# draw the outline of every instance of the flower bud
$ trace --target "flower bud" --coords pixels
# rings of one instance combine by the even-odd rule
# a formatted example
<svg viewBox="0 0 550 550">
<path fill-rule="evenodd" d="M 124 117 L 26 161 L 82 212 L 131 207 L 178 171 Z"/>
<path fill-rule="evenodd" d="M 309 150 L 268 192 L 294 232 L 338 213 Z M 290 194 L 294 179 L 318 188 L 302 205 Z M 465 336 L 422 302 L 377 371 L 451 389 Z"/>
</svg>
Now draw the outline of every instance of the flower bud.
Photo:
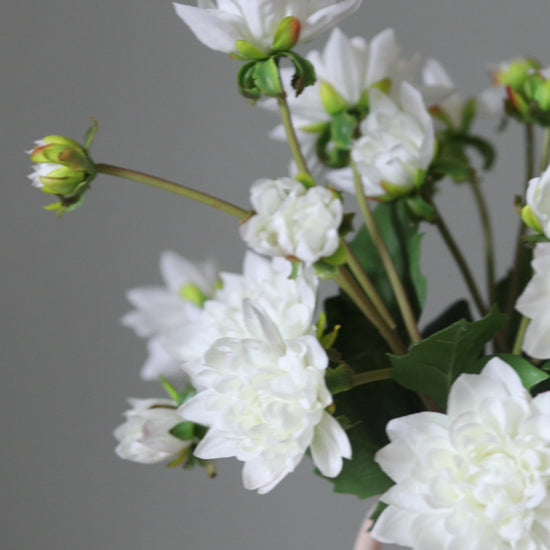
<svg viewBox="0 0 550 550">
<path fill-rule="evenodd" d="M 288 16 L 283 19 L 276 30 L 273 41 L 273 51 L 280 51 L 291 50 L 298 42 L 301 29 L 301 23 L 295 16 Z"/>
<path fill-rule="evenodd" d="M 527 205 L 523 208 L 521 213 L 523 221 L 531 228 L 538 233 L 543 234 L 550 239 L 550 168 L 549 168 L 539 177 L 530 179 L 526 195 L 526 201 Z"/>
<path fill-rule="evenodd" d="M 494 75 L 495 84 L 506 87 L 510 87 L 517 90 L 524 84 L 526 80 L 532 73 L 540 68 L 540 65 L 535 60 L 526 58 L 524 59 L 517 59 L 500 65 L 500 66 Z"/>
<path fill-rule="evenodd" d="M 46 207 L 62 213 L 68 209 L 80 203 L 83 194 L 96 174 L 96 168 L 88 153 L 87 149 L 76 141 L 66 137 L 57 135 L 51 135 L 35 142 L 36 147 L 29 152 L 31 160 L 35 165 L 32 173 L 28 176 L 34 186 L 40 189 L 46 194 L 55 195 L 61 199 L 60 203 Z M 91 143 L 94 134 L 89 133 L 92 137 L 86 141 Z"/>
</svg>

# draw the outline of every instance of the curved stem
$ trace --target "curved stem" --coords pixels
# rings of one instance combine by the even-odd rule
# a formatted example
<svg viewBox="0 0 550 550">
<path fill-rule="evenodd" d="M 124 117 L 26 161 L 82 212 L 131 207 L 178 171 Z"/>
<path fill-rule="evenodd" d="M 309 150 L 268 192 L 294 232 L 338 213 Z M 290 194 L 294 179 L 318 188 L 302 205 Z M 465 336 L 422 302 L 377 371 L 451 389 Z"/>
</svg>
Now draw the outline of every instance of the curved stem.
<svg viewBox="0 0 550 550">
<path fill-rule="evenodd" d="M 453 257 L 461 273 L 480 314 L 484 316 L 489 312 L 483 301 L 475 280 L 463 254 L 460 250 L 449 229 L 432 199 L 428 200 L 436 213 L 436 217 L 435 224 L 439 230 L 442 237 Z"/>
<path fill-rule="evenodd" d="M 250 212 L 216 197 L 201 192 L 170 181 L 140 172 L 107 164 L 101 163 L 96 165 L 97 172 L 144 184 L 177 194 L 184 197 L 222 211 L 241 220 L 246 219 L 250 214 Z"/>
<path fill-rule="evenodd" d="M 292 122 L 290 110 L 285 97 L 277 98 L 282 121 L 286 134 L 288 142 L 294 161 L 298 168 L 299 172 L 309 175 L 311 178 L 311 174 L 308 167 L 296 134 L 294 126 Z"/>
<path fill-rule="evenodd" d="M 365 293 L 371 301 L 381 316 L 391 329 L 396 329 L 396 324 L 374 285 L 360 264 L 349 244 L 343 239 L 341 239 L 341 243 L 345 247 L 347 254 L 347 262 L 351 271 Z"/>
<path fill-rule="evenodd" d="M 518 330 L 512 351 L 512 355 L 521 355 L 522 351 L 523 343 L 527 329 L 530 323 L 530 319 L 526 317 L 522 317 Z"/>
<path fill-rule="evenodd" d="M 412 342 L 415 344 L 421 341 L 421 336 L 417 326 L 415 316 L 411 305 L 388 248 L 382 236 L 370 207 L 368 199 L 365 195 L 360 175 L 355 164 L 352 163 L 354 178 L 355 188 L 357 200 L 367 228 L 376 247 L 379 253 L 402 315 L 407 331 Z"/>
<path fill-rule="evenodd" d="M 334 279 L 343 292 L 347 294 L 359 309 L 378 331 L 388 344 L 393 353 L 400 355 L 406 355 L 408 350 L 395 329 L 391 329 L 380 315 L 366 295 L 365 296 L 351 274 L 343 265 Z"/>
<path fill-rule="evenodd" d="M 484 236 L 485 250 L 486 267 L 487 287 L 490 304 L 496 303 L 496 287 L 495 264 L 494 239 L 490 217 L 486 202 L 479 182 L 476 177 L 470 184 L 473 192 L 480 216 L 482 224 Z"/>
<path fill-rule="evenodd" d="M 361 373 L 353 375 L 352 380 L 352 387 L 356 387 L 362 385 L 378 381 L 386 380 L 392 378 L 391 371 L 393 370 L 390 368 L 385 368 Z"/>
<path fill-rule="evenodd" d="M 541 172 L 544 172 L 548 167 L 550 163 L 550 128 L 546 127 L 544 131 L 543 136 L 543 144 L 541 160 Z"/>
</svg>

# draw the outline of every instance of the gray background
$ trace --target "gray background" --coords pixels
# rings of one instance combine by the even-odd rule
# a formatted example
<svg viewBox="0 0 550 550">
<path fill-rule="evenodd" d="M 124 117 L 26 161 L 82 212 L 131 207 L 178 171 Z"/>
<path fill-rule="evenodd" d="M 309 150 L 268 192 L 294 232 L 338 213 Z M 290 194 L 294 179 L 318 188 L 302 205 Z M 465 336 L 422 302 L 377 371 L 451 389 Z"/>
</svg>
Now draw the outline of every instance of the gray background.
<svg viewBox="0 0 550 550">
<path fill-rule="evenodd" d="M 284 146 L 263 138 L 277 118 L 253 108 L 235 93 L 236 63 L 203 47 L 176 17 L 169 1 L 8 0 L 2 4 L 0 22 L 0 97 L 2 190 L 0 203 L 2 276 L 0 337 L 2 445 L 0 547 L 5 550 L 38 548 L 121 549 L 319 549 L 350 548 L 367 505 L 354 497 L 333 494 L 329 484 L 314 476 L 308 460 L 268 496 L 257 496 L 241 488 L 240 464 L 232 460 L 220 461 L 218 479 L 209 481 L 202 471 L 183 472 L 126 463 L 115 457 L 112 429 L 120 423 L 126 397 L 160 395 L 157 385 L 140 382 L 138 372 L 145 355 L 145 346 L 117 321 L 129 309 L 123 294 L 128 287 L 159 281 L 157 262 L 162 249 L 173 249 L 195 259 L 215 255 L 224 270 L 239 270 L 244 250 L 232 219 L 203 207 L 130 183 L 99 177 L 81 210 L 60 220 L 40 209 L 48 201 L 25 180 L 30 167 L 24 151 L 45 134 L 60 133 L 80 139 L 92 115 L 100 121 L 100 132 L 93 151 L 96 160 L 144 170 L 212 192 L 245 206 L 249 184 L 260 176 L 284 176 L 288 156 Z M 549 0 L 389 0 L 365 2 L 356 15 L 342 25 L 346 32 L 370 37 L 387 26 L 394 26 L 404 51 L 439 57 L 467 95 L 477 93 L 487 85 L 485 64 L 525 53 L 550 63 L 547 31 L 550 12 Z M 503 153 L 497 169 L 487 178 L 486 187 L 497 216 L 499 272 L 503 273 L 511 256 L 510 240 L 516 231 L 511 197 L 520 192 L 522 177 L 521 133 L 513 123 L 506 134 L 496 139 Z M 431 286 L 425 320 L 465 291 L 437 237 L 428 228 L 424 255 Z M 477 268 L 481 269 L 480 236 L 467 189 L 448 186 L 439 201 Z M 492 132 L 494 121 L 480 126 Z"/>
</svg>

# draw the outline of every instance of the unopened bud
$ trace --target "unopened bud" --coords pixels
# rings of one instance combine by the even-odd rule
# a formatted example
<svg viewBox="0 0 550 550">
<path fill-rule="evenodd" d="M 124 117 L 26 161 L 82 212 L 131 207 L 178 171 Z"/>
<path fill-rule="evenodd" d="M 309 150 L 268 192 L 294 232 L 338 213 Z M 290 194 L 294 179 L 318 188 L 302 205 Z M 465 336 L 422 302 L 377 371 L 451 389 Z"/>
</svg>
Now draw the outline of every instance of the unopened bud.
<svg viewBox="0 0 550 550">
<path fill-rule="evenodd" d="M 506 87 L 510 87 L 516 90 L 520 89 L 528 77 L 540 68 L 539 63 L 532 59 L 525 58 L 527 59 L 518 59 L 504 64 L 498 69 L 494 75 L 495 84 Z"/>
<path fill-rule="evenodd" d="M 295 16 L 288 16 L 283 19 L 279 25 L 275 33 L 273 43 L 273 51 L 284 51 L 291 50 L 297 43 L 299 39 L 301 28 L 301 23 Z"/>
</svg>

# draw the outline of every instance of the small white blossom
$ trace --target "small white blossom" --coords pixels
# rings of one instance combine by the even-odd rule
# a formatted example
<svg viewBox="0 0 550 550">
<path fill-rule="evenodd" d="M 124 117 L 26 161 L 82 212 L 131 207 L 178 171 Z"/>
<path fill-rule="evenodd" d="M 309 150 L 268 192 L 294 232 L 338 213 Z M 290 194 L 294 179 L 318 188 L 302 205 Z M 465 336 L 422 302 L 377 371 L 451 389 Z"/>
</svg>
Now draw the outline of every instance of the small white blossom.
<svg viewBox="0 0 550 550">
<path fill-rule="evenodd" d="M 531 319 L 524 338 L 523 349 L 531 356 L 538 359 L 550 359 L 550 243 L 538 243 L 535 248 L 532 264 L 534 274 L 516 303 L 516 309 L 523 315 Z"/>
<path fill-rule="evenodd" d="M 244 302 L 245 315 L 249 337 L 245 339 L 226 338 L 218 340 L 206 354 L 202 361 L 187 364 L 186 368 L 195 386 L 204 389 L 179 408 L 180 413 L 185 419 L 210 427 L 193 454 L 200 458 L 209 459 L 235 456 L 239 460 L 244 462 L 243 481 L 245 488 L 265 493 L 271 490 L 289 473 L 293 471 L 309 447 L 315 464 L 324 475 L 334 478 L 342 469 L 342 457 L 350 458 L 351 449 L 347 436 L 339 424 L 325 409 L 333 400 L 325 385 L 324 376 L 328 363 L 328 357 L 316 338 L 308 335 L 288 340 L 284 339 L 269 317 L 248 302 Z"/>
<path fill-rule="evenodd" d="M 160 375 L 170 378 L 182 373 L 179 367 L 179 359 L 170 355 L 162 342 L 163 335 L 179 327 L 195 321 L 199 316 L 205 301 L 213 295 L 218 281 L 218 274 L 213 261 L 194 263 L 171 251 L 166 251 L 161 254 L 160 270 L 165 283 L 165 287 L 157 286 L 140 287 L 128 291 L 127 298 L 136 309 L 125 315 L 121 320 L 122 324 L 131 328 L 142 338 L 151 338 L 148 346 L 149 356 L 142 370 L 142 377 L 147 380 L 157 380 Z"/>
<path fill-rule="evenodd" d="M 371 111 L 361 125 L 362 136 L 353 146 L 352 155 L 361 176 L 365 193 L 370 197 L 395 196 L 407 192 L 423 181 L 425 172 L 431 163 L 435 153 L 435 139 L 433 122 L 424 104 L 420 92 L 407 83 L 402 83 L 399 103 L 395 102 L 388 96 L 377 90 L 371 90 Z M 353 178 L 348 174 L 335 172 L 330 181 L 350 192 L 354 191 Z"/>
<path fill-rule="evenodd" d="M 282 20 L 287 17 L 292 16 L 299 20 L 300 24 L 299 42 L 306 42 L 312 40 L 318 35 L 335 25 L 358 8 L 362 0 L 198 0 L 198 7 L 174 3 L 175 11 L 201 42 L 211 49 L 231 54 L 237 53 L 236 42 L 240 40 L 246 41 L 267 54 L 271 51 L 275 34 Z"/>
<path fill-rule="evenodd" d="M 380 499 L 389 505 L 377 521 L 372 532 L 373 537 L 381 542 L 396 543 L 417 550 L 450 549 L 495 550 L 548 550 L 550 537 L 550 392 L 543 393 L 532 399 L 514 370 L 499 358 L 490 361 L 479 375 L 462 374 L 455 382 L 450 391 L 447 414 L 424 412 L 392 420 L 386 428 L 391 442 L 378 452 L 375 459 L 395 483 Z"/>
<path fill-rule="evenodd" d="M 132 409 L 125 412 L 126 422 L 115 429 L 114 436 L 119 442 L 116 451 L 118 457 L 140 463 L 149 464 L 161 462 L 174 458 L 182 451 L 187 448 L 190 444 L 171 435 L 168 431 L 184 421 L 176 408 L 176 403 L 168 399 L 129 399 Z"/>
<path fill-rule="evenodd" d="M 220 273 L 222 284 L 211 299 L 205 302 L 204 307 L 196 318 L 163 332 L 162 337 L 162 344 L 179 362 L 199 359 L 217 339 L 224 337 L 242 338 L 247 335 L 242 302 L 247 299 L 262 308 L 279 328 L 284 338 L 293 338 L 312 333 L 314 329 L 314 316 L 316 303 L 318 280 L 312 268 L 301 267 L 295 279 L 288 279 L 290 262 L 281 258 L 269 260 L 249 251 L 245 256 L 242 274 Z"/>
<path fill-rule="evenodd" d="M 290 178 L 281 178 L 276 180 L 262 179 L 255 182 L 251 189 L 251 201 L 256 213 L 240 226 L 241 237 L 252 249 L 259 253 L 274 256 L 292 256 L 307 263 L 312 263 L 335 252 L 340 244 L 338 230 L 343 218 L 343 208 L 342 203 L 335 193 L 323 187 L 315 187 L 307 189 L 300 183 Z"/>
<path fill-rule="evenodd" d="M 527 204 L 535 215 L 545 236 L 550 238 L 550 167 L 548 167 L 544 173 L 539 177 L 534 178 L 529 181 L 526 197 Z"/>
</svg>

